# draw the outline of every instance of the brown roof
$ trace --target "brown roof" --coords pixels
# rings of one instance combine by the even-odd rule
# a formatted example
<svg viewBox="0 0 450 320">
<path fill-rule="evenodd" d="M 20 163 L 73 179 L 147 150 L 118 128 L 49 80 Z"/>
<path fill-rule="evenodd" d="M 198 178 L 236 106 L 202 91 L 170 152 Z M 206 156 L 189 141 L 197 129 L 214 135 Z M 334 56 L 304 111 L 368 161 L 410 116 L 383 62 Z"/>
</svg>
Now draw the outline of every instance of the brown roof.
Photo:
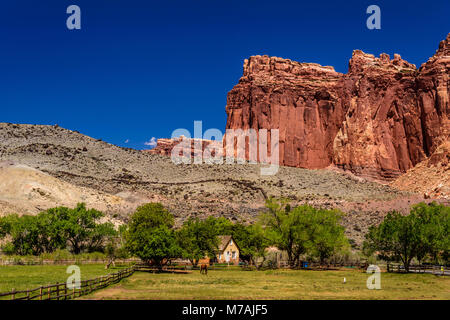
<svg viewBox="0 0 450 320">
<path fill-rule="evenodd" d="M 232 238 L 232 236 L 230 235 L 221 235 L 223 236 L 218 236 L 219 240 L 219 251 L 223 252 Z M 237 243 L 236 243 L 233 238 L 233 241 L 238 248 L 240 251 L 240 249 Z"/>
</svg>

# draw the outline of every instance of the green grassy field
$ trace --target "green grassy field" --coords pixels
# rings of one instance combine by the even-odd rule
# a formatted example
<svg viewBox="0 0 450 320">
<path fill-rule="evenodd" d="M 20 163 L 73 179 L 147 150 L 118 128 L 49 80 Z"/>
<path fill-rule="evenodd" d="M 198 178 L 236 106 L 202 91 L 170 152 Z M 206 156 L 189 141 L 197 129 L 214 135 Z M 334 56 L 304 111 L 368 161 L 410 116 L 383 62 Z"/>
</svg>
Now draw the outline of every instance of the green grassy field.
<svg viewBox="0 0 450 320">
<path fill-rule="evenodd" d="M 357 270 L 323 271 L 280 270 L 260 271 L 242 271 L 238 269 L 228 270 L 210 270 L 208 275 L 200 275 L 197 270 L 189 274 L 155 274 L 143 272 L 139 272 L 115 285 L 95 292 L 79 299 L 446 299 L 450 299 L 450 277 L 440 277 L 429 274 L 403 274 L 381 273 L 381 290 L 368 290 L 366 286 L 367 274 Z M 50 266 L 10 266 L 0 267 L 0 292 L 7 292 L 13 288 L 20 290 L 58 282 L 64 282 L 67 278 L 66 270 L 67 266 Z M 120 267 L 106 271 L 103 264 L 80 265 L 82 279 L 92 278 L 117 271 Z M 344 276 L 347 281 L 343 283 Z"/>
<path fill-rule="evenodd" d="M 131 277 L 123 280 L 120 283 L 81 298 L 86 299 L 450 299 L 450 277 L 440 277 L 428 274 L 403 274 L 381 273 L 381 290 L 368 290 L 366 286 L 367 274 L 356 270 L 330 271 L 301 271 L 293 270 L 251 271 L 231 270 L 229 271 L 211 271 L 206 275 L 200 275 L 198 271 L 188 274 L 156 274 L 137 272 Z M 348 282 L 343 283 L 344 276 Z"/>
<path fill-rule="evenodd" d="M 0 292 L 2 293 L 11 291 L 12 289 L 19 290 L 33 289 L 42 285 L 55 284 L 58 282 L 62 283 L 65 282 L 70 274 L 66 274 L 67 266 L 63 265 L 34 265 L 32 266 L 0 266 Z M 109 270 L 105 270 L 105 264 L 87 264 L 85 265 L 80 265 L 81 275 L 82 280 L 93 278 L 115 272 L 122 267 L 110 268 Z"/>
</svg>

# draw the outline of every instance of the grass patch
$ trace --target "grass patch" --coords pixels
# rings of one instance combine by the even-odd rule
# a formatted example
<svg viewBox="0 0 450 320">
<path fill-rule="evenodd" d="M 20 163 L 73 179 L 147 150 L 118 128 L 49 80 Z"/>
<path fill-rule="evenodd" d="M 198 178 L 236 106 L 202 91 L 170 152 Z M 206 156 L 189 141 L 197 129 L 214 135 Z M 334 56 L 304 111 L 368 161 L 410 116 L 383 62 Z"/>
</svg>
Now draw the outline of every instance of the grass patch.
<svg viewBox="0 0 450 320">
<path fill-rule="evenodd" d="M 450 299 L 450 278 L 437 276 L 429 274 L 407 274 L 381 273 L 381 290 L 368 290 L 366 286 L 367 274 L 358 270 L 321 271 L 289 270 L 246 271 L 230 268 L 230 270 L 210 270 L 207 275 L 200 275 L 199 271 L 194 271 L 190 274 L 174 274 L 166 273 L 158 274 L 143 272 L 137 272 L 129 278 L 123 279 L 120 283 L 95 292 L 79 299 L 207 299 L 350 299 Z M 13 288 L 20 290 L 35 288 L 44 285 L 67 281 L 68 275 L 66 271 L 67 266 L 59 265 L 40 265 L 36 266 L 0 266 L 0 292 L 8 292 Z M 82 279 L 89 279 L 115 272 L 122 267 L 111 268 L 109 271 L 104 269 L 104 264 L 80 265 Z M 345 276 L 347 283 L 342 283 Z"/>
<path fill-rule="evenodd" d="M 428 274 L 405 274 L 381 273 L 382 290 L 369 290 L 365 287 L 368 274 L 357 270 L 323 271 L 287 270 L 263 271 L 215 270 L 209 271 L 207 276 L 201 275 L 196 271 L 190 274 L 156 274 L 137 272 L 131 277 L 115 285 L 81 298 L 84 299 L 226 299 L 450 299 L 450 277 L 440 277 Z M 345 276 L 348 283 L 342 283 Z"/>
<path fill-rule="evenodd" d="M 63 265 L 33 265 L 31 266 L 0 266 L 0 293 L 10 292 L 12 289 L 19 290 L 33 289 L 43 285 L 56 284 L 57 282 L 64 283 L 71 274 L 66 274 L 67 266 Z M 105 270 L 105 264 L 84 264 L 80 266 L 82 280 L 85 280 L 116 272 L 124 267 L 119 266 L 110 268 L 109 270 Z"/>
</svg>

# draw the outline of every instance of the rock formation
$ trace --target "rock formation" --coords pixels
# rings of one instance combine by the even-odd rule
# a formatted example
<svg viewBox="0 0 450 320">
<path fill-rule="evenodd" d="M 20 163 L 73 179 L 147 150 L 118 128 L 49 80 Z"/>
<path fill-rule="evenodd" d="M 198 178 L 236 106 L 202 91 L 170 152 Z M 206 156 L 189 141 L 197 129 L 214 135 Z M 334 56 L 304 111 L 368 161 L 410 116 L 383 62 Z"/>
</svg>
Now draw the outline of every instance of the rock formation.
<svg viewBox="0 0 450 320">
<path fill-rule="evenodd" d="M 418 164 L 414 167 L 391 183 L 391 186 L 397 189 L 407 191 L 423 194 L 425 198 L 433 198 L 450 199 L 450 141 L 447 141 L 439 146 L 430 157 Z"/>
<path fill-rule="evenodd" d="M 338 73 L 331 67 L 310 63 L 299 63 L 286 59 L 264 56 L 253 56 L 244 62 L 244 72 L 238 84 L 229 92 L 226 110 L 228 117 L 226 129 L 280 129 L 280 165 L 309 168 L 323 168 L 333 165 L 361 176 L 383 179 L 393 179 L 430 156 L 442 142 L 449 139 L 449 104 L 450 34 L 440 44 L 436 54 L 418 69 L 395 54 L 393 60 L 386 54 L 381 54 L 378 58 L 355 49 L 349 63 L 349 70 L 347 74 Z"/>
<path fill-rule="evenodd" d="M 193 158 L 197 157 L 204 159 L 206 155 L 210 156 L 207 158 L 212 158 L 216 156 L 216 152 L 218 151 L 217 156 L 222 156 L 224 153 L 223 145 L 221 141 L 208 140 L 204 139 L 197 139 L 187 138 L 182 136 L 170 139 L 161 138 L 163 139 L 157 139 L 157 145 L 155 148 L 148 150 L 143 151 L 152 154 L 156 154 L 168 156 L 172 156 L 172 151 L 175 147 L 180 146 L 179 152 L 174 155 L 182 157 L 183 155 L 183 147 L 189 148 L 190 157 Z M 211 151 L 208 153 L 204 153 L 207 148 Z"/>
</svg>

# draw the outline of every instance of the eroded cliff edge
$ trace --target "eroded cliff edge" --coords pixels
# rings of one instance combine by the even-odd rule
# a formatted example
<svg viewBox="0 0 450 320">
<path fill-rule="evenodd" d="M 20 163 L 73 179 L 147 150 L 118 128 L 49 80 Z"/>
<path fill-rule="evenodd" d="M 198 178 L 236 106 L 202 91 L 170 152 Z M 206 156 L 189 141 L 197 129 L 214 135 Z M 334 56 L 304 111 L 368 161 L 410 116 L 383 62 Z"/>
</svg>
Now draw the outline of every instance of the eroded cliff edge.
<svg viewBox="0 0 450 320">
<path fill-rule="evenodd" d="M 323 168 L 333 165 L 361 176 L 386 180 L 394 179 L 430 156 L 436 148 L 449 139 L 450 34 L 441 42 L 435 54 L 418 69 L 395 53 L 393 60 L 386 54 L 381 54 L 379 58 L 355 49 L 349 63 L 349 70 L 347 74 L 338 73 L 331 67 L 310 63 L 301 63 L 281 58 L 265 56 L 252 56 L 244 62 L 243 75 L 236 86 L 227 94 L 227 129 L 280 129 L 280 165 L 307 168 Z"/>
</svg>

